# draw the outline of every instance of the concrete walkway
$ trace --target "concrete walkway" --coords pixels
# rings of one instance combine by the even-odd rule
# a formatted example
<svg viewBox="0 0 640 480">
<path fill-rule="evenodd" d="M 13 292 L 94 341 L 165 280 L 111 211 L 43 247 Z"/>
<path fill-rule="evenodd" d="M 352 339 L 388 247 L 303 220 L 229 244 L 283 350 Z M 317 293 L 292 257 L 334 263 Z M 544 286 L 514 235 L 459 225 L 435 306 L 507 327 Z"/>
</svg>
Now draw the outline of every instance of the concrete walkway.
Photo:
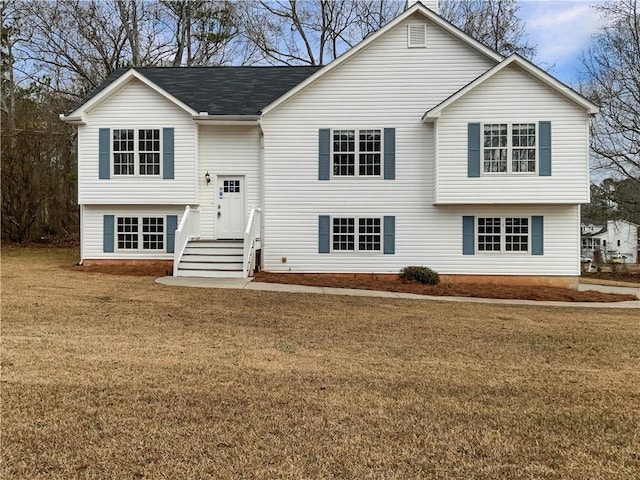
<svg viewBox="0 0 640 480">
<path fill-rule="evenodd" d="M 640 308 L 640 300 L 633 301 L 605 303 L 585 302 L 563 302 L 520 300 L 475 298 L 471 297 L 455 297 L 422 295 L 407 293 L 326 287 L 319 287 L 287 284 L 252 282 L 253 278 L 211 278 L 177 277 L 168 276 L 155 279 L 158 284 L 187 287 L 210 288 L 238 289 L 298 293 L 391 298 L 428 300 L 436 301 L 512 305 L 552 306 L 561 307 L 617 308 Z M 625 289 L 616 291 L 613 293 L 633 293 L 640 299 L 640 292 L 628 287 L 606 287 L 608 288 Z M 580 290 L 600 290 L 594 287 L 605 287 L 600 285 L 580 285 Z M 601 290 L 612 292 L 611 290 Z"/>
<path fill-rule="evenodd" d="M 608 293 L 631 294 L 635 295 L 637 299 L 640 298 L 640 287 L 620 286 L 607 285 L 599 284 L 590 283 L 580 283 L 577 290 L 584 291 L 594 290 L 596 291 Z"/>
</svg>

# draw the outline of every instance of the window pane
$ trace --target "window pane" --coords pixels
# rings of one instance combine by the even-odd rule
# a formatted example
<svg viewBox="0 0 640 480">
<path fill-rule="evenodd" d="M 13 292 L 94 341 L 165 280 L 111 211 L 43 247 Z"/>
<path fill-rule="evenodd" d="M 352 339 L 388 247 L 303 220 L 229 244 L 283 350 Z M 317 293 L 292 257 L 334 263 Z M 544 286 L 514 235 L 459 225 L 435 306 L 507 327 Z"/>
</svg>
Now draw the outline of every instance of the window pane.
<svg viewBox="0 0 640 480">
<path fill-rule="evenodd" d="M 143 249 L 148 250 L 164 250 L 163 240 L 164 241 L 164 217 L 144 217 L 142 220 L 143 224 L 142 227 Z"/>
<path fill-rule="evenodd" d="M 364 176 L 373 176 L 380 175 L 381 169 L 381 130 L 361 130 L 359 133 L 359 175 Z"/>
<path fill-rule="evenodd" d="M 525 217 L 523 218 L 505 218 L 505 251 L 528 251 L 529 219 Z"/>
<path fill-rule="evenodd" d="M 355 130 L 335 130 L 333 133 L 333 176 L 355 176 Z"/>
<path fill-rule="evenodd" d="M 160 175 L 160 150 L 159 129 L 143 129 L 138 131 L 139 165 L 139 175 Z"/>
<path fill-rule="evenodd" d="M 512 172 L 535 172 L 536 149 L 535 148 L 535 124 L 513 124 L 512 131 L 512 143 L 513 147 L 512 158 Z"/>
<path fill-rule="evenodd" d="M 358 220 L 358 243 L 360 251 L 381 251 L 381 223 L 380 218 L 362 218 Z"/>
<path fill-rule="evenodd" d="M 483 170 L 488 173 L 495 172 L 507 172 L 507 124 L 484 124 L 484 165 Z"/>
<path fill-rule="evenodd" d="M 118 249 L 138 249 L 138 217 L 117 217 L 117 237 Z"/>
<path fill-rule="evenodd" d="M 113 149 L 114 175 L 132 175 L 135 173 L 134 156 L 134 147 L 133 142 L 134 134 L 134 130 L 120 129 L 113 129 Z"/>
<path fill-rule="evenodd" d="M 333 250 L 338 251 L 355 251 L 355 218 L 333 218 L 332 237 Z"/>
<path fill-rule="evenodd" d="M 489 218 L 478 218 L 478 251 L 501 251 L 501 219 L 498 217 L 491 217 Z"/>
</svg>

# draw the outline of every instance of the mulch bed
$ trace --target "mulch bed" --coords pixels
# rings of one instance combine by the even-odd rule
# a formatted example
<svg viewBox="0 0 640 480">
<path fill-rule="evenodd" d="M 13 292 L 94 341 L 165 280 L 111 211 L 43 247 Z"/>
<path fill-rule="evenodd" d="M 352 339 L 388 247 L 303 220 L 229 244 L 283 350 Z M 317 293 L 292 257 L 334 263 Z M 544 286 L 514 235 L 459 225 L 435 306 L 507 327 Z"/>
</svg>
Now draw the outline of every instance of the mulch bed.
<svg viewBox="0 0 640 480">
<path fill-rule="evenodd" d="M 612 294 L 594 291 L 583 292 L 567 288 L 519 285 L 473 284 L 458 283 L 452 284 L 444 283 L 434 286 L 424 285 L 416 283 L 404 283 L 400 278 L 392 279 L 387 276 L 369 275 L 337 276 L 318 274 L 278 274 L 259 272 L 254 279 L 259 282 L 291 284 L 312 286 L 401 292 L 425 295 L 528 300 L 582 302 L 616 302 L 638 300 L 632 295 Z M 160 277 L 173 274 L 166 267 L 150 264 L 122 265 L 118 264 L 112 265 L 102 265 L 66 266 L 65 268 L 77 271 L 115 275 L 144 276 Z"/>
<path fill-rule="evenodd" d="M 458 283 L 454 284 L 441 284 L 434 286 L 425 285 L 414 283 L 404 283 L 399 277 L 395 280 L 375 275 L 355 275 L 351 278 L 319 274 L 277 274 L 261 272 L 256 275 L 256 281 L 270 283 L 278 283 L 325 287 L 346 288 L 412 293 L 424 295 L 510 299 L 549 301 L 592 302 L 616 302 L 637 300 L 636 296 L 589 291 L 584 292 L 566 288 L 517 285 L 471 284 Z"/>
</svg>

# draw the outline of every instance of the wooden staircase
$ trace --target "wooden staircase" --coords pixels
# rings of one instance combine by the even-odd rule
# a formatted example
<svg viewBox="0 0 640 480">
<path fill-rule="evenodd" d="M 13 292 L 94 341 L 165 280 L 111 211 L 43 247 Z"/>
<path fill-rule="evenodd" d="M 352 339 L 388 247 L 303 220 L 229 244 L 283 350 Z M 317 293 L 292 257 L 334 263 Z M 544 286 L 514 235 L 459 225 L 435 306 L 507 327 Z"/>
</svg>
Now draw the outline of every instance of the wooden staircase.
<svg viewBox="0 0 640 480">
<path fill-rule="evenodd" d="M 237 277 L 241 278 L 243 275 L 243 250 L 244 246 L 242 240 L 189 240 L 178 265 L 177 276 L 192 277 Z"/>
</svg>

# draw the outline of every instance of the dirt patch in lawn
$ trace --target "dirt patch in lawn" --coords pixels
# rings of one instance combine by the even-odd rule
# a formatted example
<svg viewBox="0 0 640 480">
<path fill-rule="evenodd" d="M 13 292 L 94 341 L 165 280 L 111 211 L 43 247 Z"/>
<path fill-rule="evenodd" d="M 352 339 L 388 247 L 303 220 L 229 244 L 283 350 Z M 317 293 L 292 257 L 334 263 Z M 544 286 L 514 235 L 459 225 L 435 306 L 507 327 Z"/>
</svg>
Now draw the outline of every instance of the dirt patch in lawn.
<svg viewBox="0 0 640 480">
<path fill-rule="evenodd" d="M 90 273 L 97 273 L 113 275 L 142 276 L 160 277 L 172 275 L 172 270 L 164 263 L 145 262 L 136 264 L 102 264 L 65 266 L 65 268 L 81 272 Z"/>
<path fill-rule="evenodd" d="M 256 274 L 256 281 L 270 283 L 280 283 L 324 287 L 347 288 L 412 293 L 424 295 L 489 298 L 502 299 L 515 299 L 545 301 L 596 302 L 613 302 L 638 300 L 633 295 L 612 294 L 594 291 L 579 291 L 566 288 L 537 286 L 484 284 L 444 283 L 434 286 L 403 282 L 399 277 L 395 278 L 388 276 L 355 274 L 351 277 L 320 274 L 277 274 L 262 272 Z"/>
</svg>

